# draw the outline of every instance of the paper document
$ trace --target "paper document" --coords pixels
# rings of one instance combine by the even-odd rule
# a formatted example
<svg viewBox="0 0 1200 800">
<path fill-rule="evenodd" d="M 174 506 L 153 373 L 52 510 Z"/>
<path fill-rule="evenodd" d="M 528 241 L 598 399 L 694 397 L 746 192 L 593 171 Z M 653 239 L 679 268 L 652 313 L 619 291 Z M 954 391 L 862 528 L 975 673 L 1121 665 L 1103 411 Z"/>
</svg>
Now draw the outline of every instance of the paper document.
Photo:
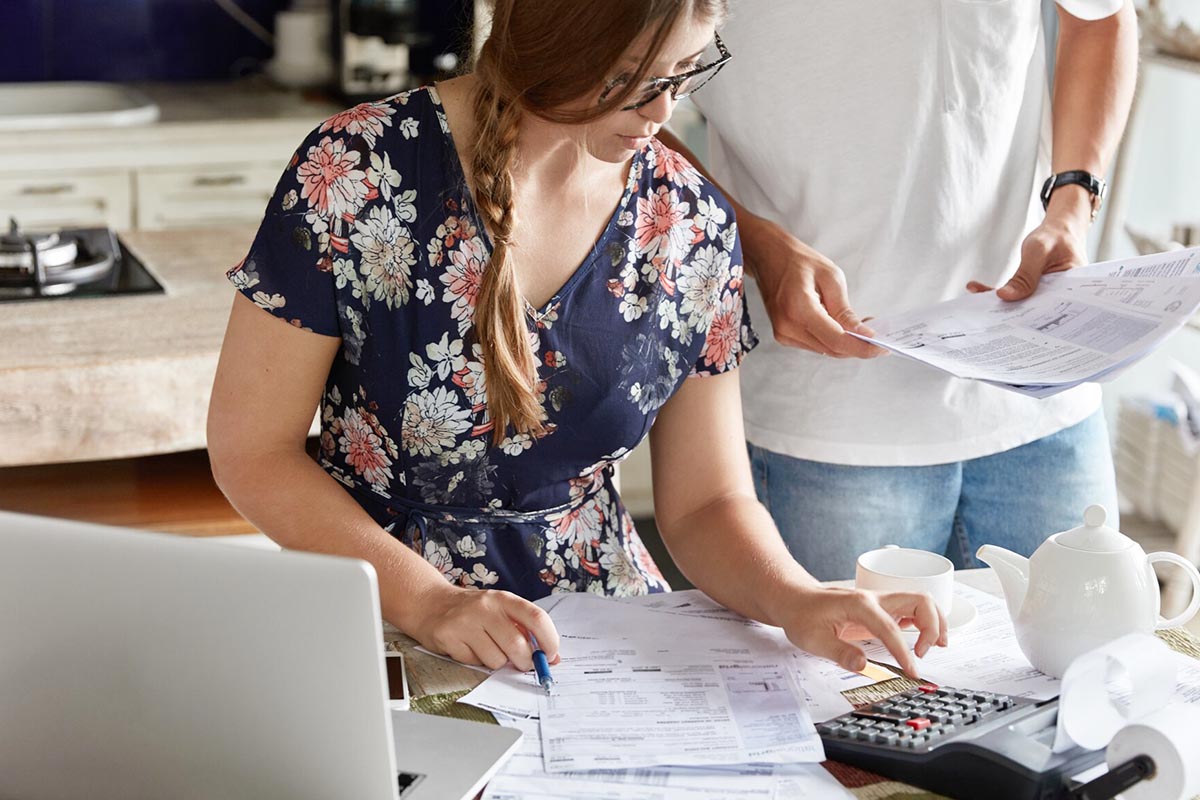
<svg viewBox="0 0 1200 800">
<path fill-rule="evenodd" d="M 1200 309 L 1200 247 L 1102 263 L 1045 275 L 1033 297 L 1017 302 L 1004 302 L 994 292 L 969 294 L 925 308 L 872 320 L 875 337 L 852 335 L 959 377 L 983 381 L 1031 396 L 1047 397 L 1086 382 L 1108 379 L 1154 349 Z"/>
<path fill-rule="evenodd" d="M 975 623 L 961 630 L 950 631 L 948 647 L 931 647 L 924 659 L 916 659 L 920 678 L 940 685 L 988 691 L 1040 700 L 1051 699 L 1059 694 L 1060 681 L 1035 669 L 1020 650 L 1005 601 L 963 584 L 956 584 L 954 590 L 956 595 L 976 606 L 978 616 Z M 869 640 L 864 648 L 869 658 L 895 665 L 895 660 L 878 640 Z"/>
<path fill-rule="evenodd" d="M 737 777 L 731 778 L 714 787 L 702 785 L 665 785 L 657 783 L 613 782 L 589 779 L 578 776 L 549 776 L 528 777 L 500 774 L 493 778 L 483 796 L 485 800 L 636 800 L 810 800 L 853 800 L 853 796 L 819 765 L 808 765 L 805 773 L 781 775 L 770 779 L 770 785 L 763 786 L 751 779 Z"/>
<path fill-rule="evenodd" d="M 546 772 L 557 772 L 654 766 L 814 762 L 824 760 L 824 750 L 789 671 L 784 664 L 697 664 L 599 670 L 583 667 L 556 670 L 556 692 L 541 698 L 540 718 Z"/>
<path fill-rule="evenodd" d="M 839 692 L 876 681 L 872 678 L 845 671 L 838 665 L 795 648 L 781 630 L 745 618 L 718 605 L 697 589 L 618 601 L 585 593 L 564 594 L 549 610 L 562 639 L 560 651 L 564 665 L 591 658 L 592 663 L 629 664 L 635 650 L 641 664 L 741 662 L 751 663 L 784 661 L 790 664 L 813 721 L 824 721 L 852 710 Z M 540 690 L 531 672 L 525 675 L 505 667 L 464 697 L 461 702 L 516 717 L 537 717 Z M 611 654 L 613 647 L 625 653 Z"/>
<path fill-rule="evenodd" d="M 545 694 L 532 671 L 523 673 L 508 666 L 492 673 L 491 677 L 459 700 L 491 712 L 519 718 L 537 717 L 539 712 L 538 701 Z M 560 633 L 560 662 L 551 669 L 557 684 L 573 665 L 590 669 L 615 669 L 627 666 L 643 666 L 645 662 L 629 642 L 623 639 L 593 639 Z"/>
<path fill-rule="evenodd" d="M 485 800 L 514 800 L 518 798 L 601 798 L 673 800 L 705 800 L 729 797 L 768 800 L 801 800 L 805 798 L 849 799 L 853 797 L 819 764 L 763 765 L 653 768 L 550 774 L 544 770 L 541 730 L 538 719 L 517 719 L 501 715 L 497 717 L 501 725 L 521 730 L 524 735 L 519 749 L 503 766 L 489 785 Z"/>
</svg>

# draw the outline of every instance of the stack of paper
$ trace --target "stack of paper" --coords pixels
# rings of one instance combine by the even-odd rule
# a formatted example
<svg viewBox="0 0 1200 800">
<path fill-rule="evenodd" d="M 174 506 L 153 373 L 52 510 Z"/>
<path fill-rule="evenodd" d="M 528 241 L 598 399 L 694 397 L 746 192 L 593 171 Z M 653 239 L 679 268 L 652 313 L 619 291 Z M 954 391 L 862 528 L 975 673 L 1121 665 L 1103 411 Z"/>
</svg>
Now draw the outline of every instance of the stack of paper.
<svg viewBox="0 0 1200 800">
<path fill-rule="evenodd" d="M 964 296 L 925 308 L 871 321 L 876 337 L 857 337 L 962 378 L 979 380 L 1035 397 L 1047 397 L 1086 382 L 1106 380 L 1144 356 L 1186 323 L 1200 307 L 1200 247 L 1096 264 L 1044 276 L 1035 294 L 1022 302 L 1004 302 L 993 292 Z"/>
<path fill-rule="evenodd" d="M 852 798 L 819 764 L 805 763 L 788 766 L 681 767 L 554 774 L 545 771 L 539 720 L 521 719 L 496 715 L 502 725 L 519 729 L 525 734 L 521 746 L 489 784 L 484 797 L 490 800 L 569 798 L 576 800 L 716 800 L 722 798 L 777 800 L 808 798 Z"/>
<path fill-rule="evenodd" d="M 867 677 L 847 682 L 842 669 L 796 650 L 777 629 L 750 621 L 720 607 L 698 592 L 682 592 L 627 601 L 610 600 L 587 594 L 559 595 L 543 601 L 560 632 L 562 661 L 554 667 L 555 693 L 547 697 L 531 675 L 500 669 L 462 700 L 495 713 L 502 723 L 525 731 L 525 747 L 490 784 L 486 797 L 669 798 L 704 799 L 722 797 L 770 798 L 815 796 L 849 797 L 818 763 L 825 755 L 813 723 L 814 710 L 822 720 L 851 709 L 838 692 L 839 685 L 871 682 Z"/>
<path fill-rule="evenodd" d="M 621 600 L 608 599 L 585 593 L 554 595 L 537 603 L 549 612 L 562 639 L 562 663 L 554 668 L 555 680 L 561 683 L 575 668 L 656 668 L 666 665 L 689 665 L 742 664 L 769 669 L 781 664 L 803 699 L 808 715 L 819 722 L 846 712 L 852 708 L 839 692 L 876 682 L 874 678 L 845 671 L 833 663 L 798 650 L 786 638 L 782 630 L 747 619 L 716 604 L 700 592 L 693 590 Z M 462 700 L 495 713 L 522 718 L 539 717 L 538 701 L 542 694 L 532 675 L 502 668 Z"/>
</svg>

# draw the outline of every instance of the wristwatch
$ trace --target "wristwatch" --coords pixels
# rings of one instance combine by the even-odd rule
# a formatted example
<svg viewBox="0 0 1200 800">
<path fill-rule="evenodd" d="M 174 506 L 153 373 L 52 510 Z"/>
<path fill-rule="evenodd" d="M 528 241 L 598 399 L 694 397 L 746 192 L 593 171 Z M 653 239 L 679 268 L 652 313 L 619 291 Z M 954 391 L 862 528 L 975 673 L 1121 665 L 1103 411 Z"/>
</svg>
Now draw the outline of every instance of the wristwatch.
<svg viewBox="0 0 1200 800">
<path fill-rule="evenodd" d="M 1074 170 L 1050 175 L 1043 185 L 1040 195 L 1044 209 L 1048 207 L 1052 195 L 1055 189 L 1061 186 L 1071 184 L 1080 185 L 1088 191 L 1091 197 L 1091 220 L 1095 221 L 1108 189 L 1107 183 L 1102 179 L 1086 171 L 1080 170 Z"/>
</svg>

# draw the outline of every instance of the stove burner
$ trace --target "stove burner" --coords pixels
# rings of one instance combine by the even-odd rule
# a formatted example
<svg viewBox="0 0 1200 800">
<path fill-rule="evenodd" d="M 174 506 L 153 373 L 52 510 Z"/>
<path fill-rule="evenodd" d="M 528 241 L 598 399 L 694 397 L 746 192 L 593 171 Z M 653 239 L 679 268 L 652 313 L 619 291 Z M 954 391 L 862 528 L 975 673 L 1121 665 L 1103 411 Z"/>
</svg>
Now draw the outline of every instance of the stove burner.
<svg viewBox="0 0 1200 800">
<path fill-rule="evenodd" d="M 81 253 L 76 239 L 66 234 L 52 233 L 26 234 L 21 232 L 16 220 L 10 218 L 10 228 L 8 233 L 0 237 L 0 286 L 32 289 L 33 295 L 59 295 L 74 291 L 77 286 L 101 280 L 112 272 L 117 248 L 113 246 L 100 253 Z"/>
<path fill-rule="evenodd" d="M 163 290 L 145 269 L 121 244 L 113 232 L 106 228 L 65 229 L 57 232 L 22 232 L 15 219 L 11 219 L 8 233 L 0 233 L 0 301 L 70 296 L 91 296 Z"/>
</svg>

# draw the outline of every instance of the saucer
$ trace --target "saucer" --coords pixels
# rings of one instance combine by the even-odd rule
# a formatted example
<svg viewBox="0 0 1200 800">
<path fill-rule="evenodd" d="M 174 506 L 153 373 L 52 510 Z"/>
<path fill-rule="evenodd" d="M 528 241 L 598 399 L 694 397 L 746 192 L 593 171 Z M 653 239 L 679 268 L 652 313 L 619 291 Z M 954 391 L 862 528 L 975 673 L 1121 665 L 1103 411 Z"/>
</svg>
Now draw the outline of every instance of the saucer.
<svg viewBox="0 0 1200 800">
<path fill-rule="evenodd" d="M 947 617 L 947 623 L 948 629 L 953 630 L 965 626 L 974 621 L 977 615 L 977 609 L 971 602 L 962 597 L 955 595 L 953 598 L 951 611 Z"/>
</svg>

